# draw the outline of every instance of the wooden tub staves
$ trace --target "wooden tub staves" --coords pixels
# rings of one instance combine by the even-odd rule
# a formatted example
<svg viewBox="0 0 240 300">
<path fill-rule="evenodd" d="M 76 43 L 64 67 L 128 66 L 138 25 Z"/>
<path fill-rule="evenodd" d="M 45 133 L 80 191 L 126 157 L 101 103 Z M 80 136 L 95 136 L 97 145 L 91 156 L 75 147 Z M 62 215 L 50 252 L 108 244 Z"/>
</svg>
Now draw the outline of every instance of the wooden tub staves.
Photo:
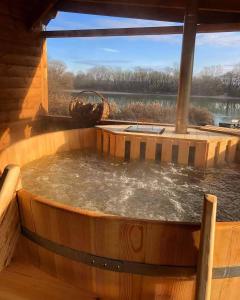
<svg viewBox="0 0 240 300">
<path fill-rule="evenodd" d="M 133 219 L 108 215 L 75 208 L 34 195 L 22 189 L 18 194 L 18 202 L 20 209 L 21 222 L 24 248 L 35 264 L 42 269 L 79 287 L 95 293 L 102 299 L 163 299 L 167 297 L 171 299 L 194 299 L 200 236 L 200 224 L 186 224 L 178 222 L 164 222 Z M 217 300 L 236 299 L 240 282 L 240 258 L 238 254 L 240 250 L 240 222 L 217 223 L 215 233 L 215 241 L 213 261 L 211 299 Z"/>
<path fill-rule="evenodd" d="M 27 261 L 54 276 L 99 297 L 99 299 L 140 299 L 144 300 L 159 299 L 172 299 L 176 300 L 195 299 L 197 267 L 199 263 L 200 235 L 201 229 L 199 224 L 193 224 L 177 222 L 167 222 L 125 218 L 76 208 L 32 194 L 26 190 L 22 189 L 17 192 L 17 199 L 20 217 L 17 222 L 22 232 L 17 250 L 19 256 L 24 256 Z M 27 163 L 42 156 L 77 149 L 96 149 L 108 150 L 120 158 L 125 147 L 125 141 L 123 135 L 116 135 L 116 139 L 109 132 L 109 140 L 101 134 L 101 141 L 98 129 L 91 128 L 49 133 L 34 137 L 17 143 L 4 150 L 0 156 L 0 164 L 2 171 L 10 162 L 22 166 Z M 238 300 L 240 281 L 240 222 L 216 222 L 212 267 L 211 300 Z M 141 137 L 133 142 L 133 148 L 129 149 L 129 155 L 136 158 L 144 152 L 137 147 L 142 143 Z M 157 142 L 152 138 L 146 139 L 145 158 L 154 158 L 154 152 L 150 146 Z M 165 148 L 172 149 L 172 144 L 167 144 L 161 149 L 157 148 L 158 153 Z M 161 153 L 166 160 L 173 155 Z M 183 162 L 186 157 L 180 155 Z M 0 223 L 0 230 L 8 230 L 2 228 Z M 183 147 L 180 142 L 179 148 Z"/>
</svg>

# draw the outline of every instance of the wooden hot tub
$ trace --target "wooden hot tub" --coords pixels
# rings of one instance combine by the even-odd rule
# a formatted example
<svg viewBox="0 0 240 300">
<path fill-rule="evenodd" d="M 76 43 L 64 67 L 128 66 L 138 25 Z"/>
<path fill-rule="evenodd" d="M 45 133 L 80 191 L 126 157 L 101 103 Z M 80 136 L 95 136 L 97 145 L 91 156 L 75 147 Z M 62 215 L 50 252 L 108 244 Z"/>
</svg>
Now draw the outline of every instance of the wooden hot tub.
<svg viewBox="0 0 240 300">
<path fill-rule="evenodd" d="M 19 189 L 17 195 L 21 228 L 21 251 L 38 267 L 57 277 L 65 280 L 88 291 L 93 292 L 101 299 L 172 299 L 177 300 L 194 299 L 195 289 L 195 278 L 197 265 L 200 235 L 200 224 L 190 224 L 175 222 L 152 221 L 126 218 L 88 211 L 61 204 L 55 201 L 34 195 L 23 189 Z M 211 300 L 238 300 L 240 281 L 240 222 L 216 222 L 212 289 Z M 42 156 L 75 149 L 97 149 L 97 133 L 95 128 L 90 129 L 78 129 L 44 134 L 21 141 L 11 146 L 1 153 L 0 158 L 1 170 L 10 163 L 17 164 L 21 166 Z"/>
</svg>

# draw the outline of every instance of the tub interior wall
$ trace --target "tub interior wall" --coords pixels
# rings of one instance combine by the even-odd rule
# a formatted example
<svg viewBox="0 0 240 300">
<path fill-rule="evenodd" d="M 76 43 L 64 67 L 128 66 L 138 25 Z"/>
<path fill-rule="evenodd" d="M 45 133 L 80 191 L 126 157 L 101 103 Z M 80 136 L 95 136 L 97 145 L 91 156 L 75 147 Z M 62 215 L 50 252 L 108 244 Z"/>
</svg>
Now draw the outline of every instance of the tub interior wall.
<svg viewBox="0 0 240 300">
<path fill-rule="evenodd" d="M 86 149 L 90 150 L 94 150 L 96 147 L 96 132 L 94 128 L 87 128 L 85 129 L 77 129 L 65 131 L 61 131 L 53 132 L 35 136 L 31 138 L 24 140 L 18 142 L 12 145 L 0 153 L 0 169 L 3 170 L 6 165 L 11 164 L 16 164 L 22 166 L 29 162 L 40 158 L 46 155 L 52 155 L 56 153 L 61 152 L 79 149 L 80 150 Z"/>
</svg>

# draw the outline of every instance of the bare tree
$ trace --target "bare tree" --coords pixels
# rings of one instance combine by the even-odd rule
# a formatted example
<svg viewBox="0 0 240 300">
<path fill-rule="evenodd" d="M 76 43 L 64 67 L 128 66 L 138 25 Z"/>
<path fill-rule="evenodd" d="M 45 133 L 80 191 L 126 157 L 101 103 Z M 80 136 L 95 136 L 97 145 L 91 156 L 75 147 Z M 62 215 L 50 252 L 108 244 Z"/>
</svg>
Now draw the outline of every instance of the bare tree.
<svg viewBox="0 0 240 300">
<path fill-rule="evenodd" d="M 51 60 L 48 65 L 48 76 L 49 90 L 50 94 L 51 92 L 55 93 L 65 89 L 71 89 L 73 88 L 74 74 L 70 72 L 67 72 L 67 67 L 63 62 L 55 60 Z"/>
</svg>

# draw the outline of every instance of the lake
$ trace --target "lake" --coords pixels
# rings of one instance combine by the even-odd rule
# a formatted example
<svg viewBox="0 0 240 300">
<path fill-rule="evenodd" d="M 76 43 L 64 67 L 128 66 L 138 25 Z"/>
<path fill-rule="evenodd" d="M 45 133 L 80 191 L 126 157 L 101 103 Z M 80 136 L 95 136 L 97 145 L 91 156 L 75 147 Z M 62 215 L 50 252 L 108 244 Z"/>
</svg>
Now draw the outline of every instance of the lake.
<svg viewBox="0 0 240 300">
<path fill-rule="evenodd" d="M 191 99 L 191 104 L 195 106 L 207 108 L 211 112 L 213 113 L 215 123 L 217 126 L 219 122 L 227 122 L 232 120 L 230 119 L 240 119 L 240 98 L 226 97 L 200 96 L 192 96 Z M 148 94 L 131 93 L 109 92 L 101 91 L 102 94 L 107 97 L 109 101 L 115 100 L 114 101 L 121 106 L 133 102 L 146 102 L 144 103 L 153 102 L 160 102 L 163 106 L 169 106 L 176 105 L 176 100 L 177 96 L 175 95 Z M 81 91 L 79 90 L 74 90 L 70 92 L 76 95 Z"/>
</svg>

